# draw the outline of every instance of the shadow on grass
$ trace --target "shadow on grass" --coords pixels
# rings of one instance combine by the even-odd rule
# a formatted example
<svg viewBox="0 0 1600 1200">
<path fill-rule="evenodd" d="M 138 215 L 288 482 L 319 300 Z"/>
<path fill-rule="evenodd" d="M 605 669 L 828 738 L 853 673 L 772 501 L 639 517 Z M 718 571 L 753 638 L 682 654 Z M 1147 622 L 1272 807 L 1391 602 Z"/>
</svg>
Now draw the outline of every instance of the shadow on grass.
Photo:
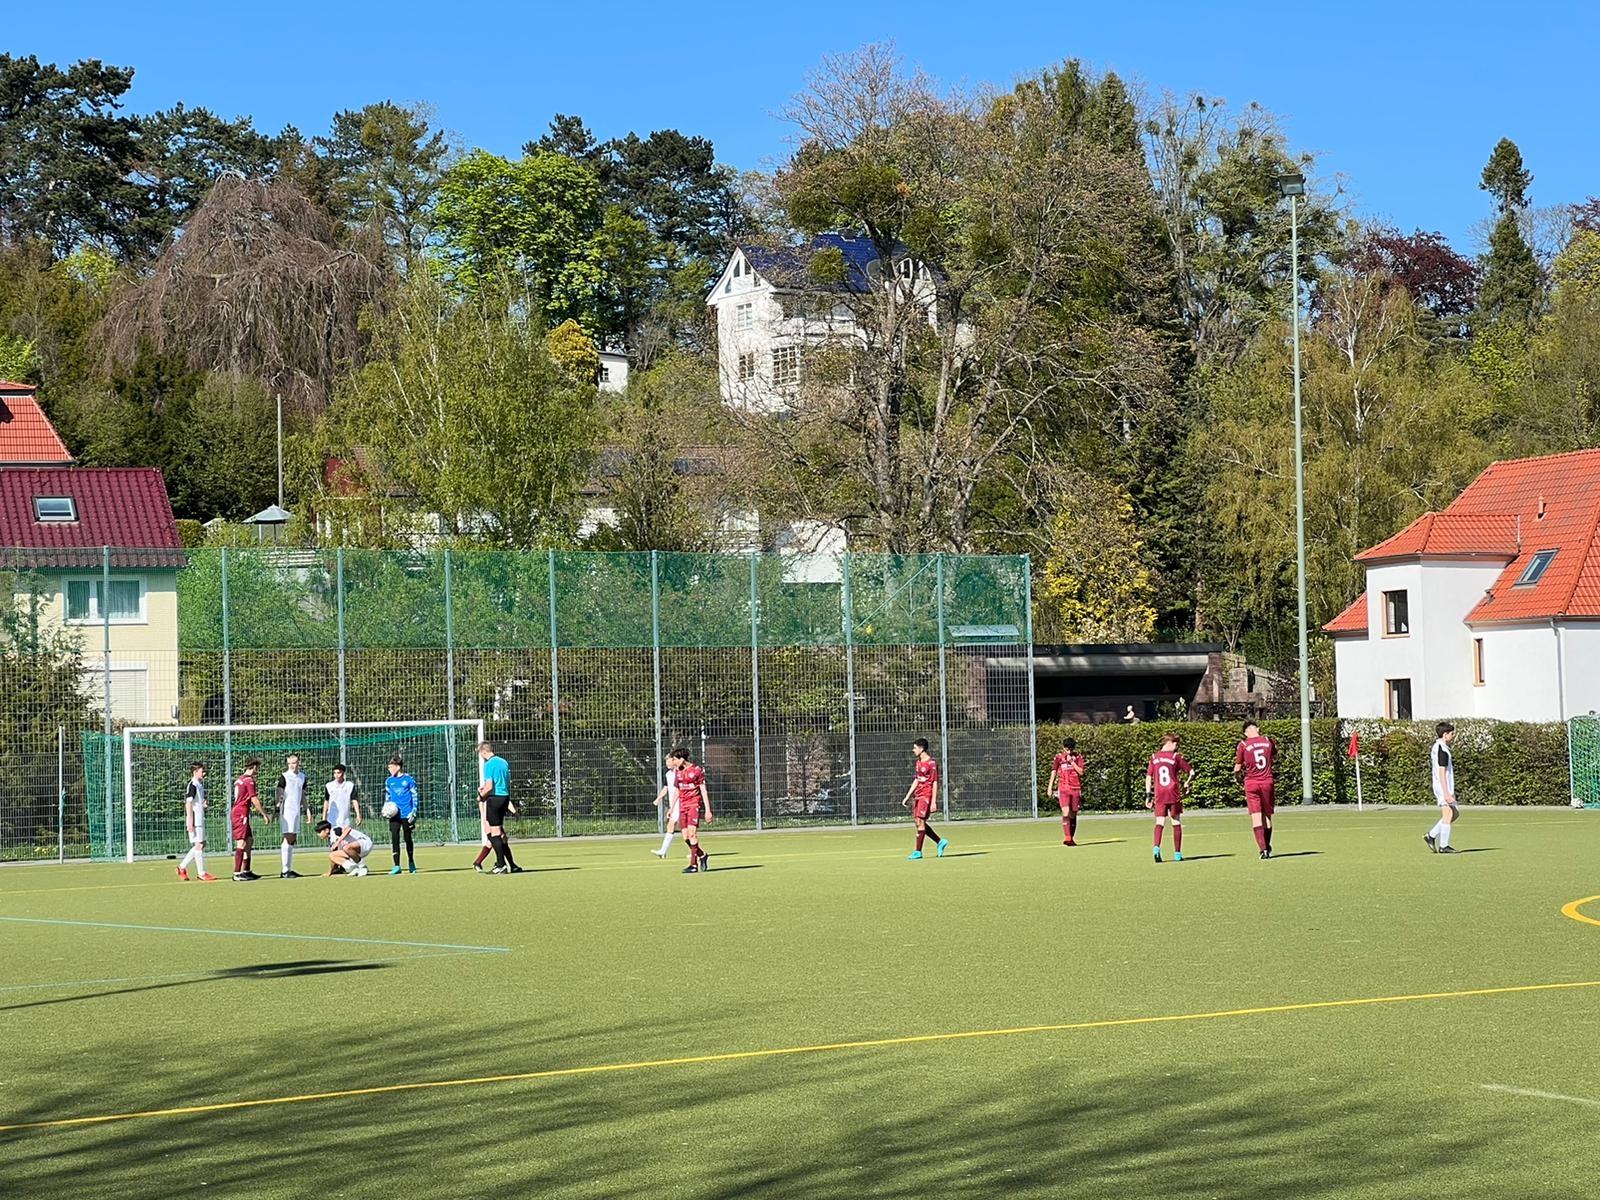
<svg viewBox="0 0 1600 1200">
<path fill-rule="evenodd" d="M 257 979 L 268 980 L 386 969 L 393 964 L 385 962 L 342 960 L 305 960 L 290 962 L 258 964 L 221 969 L 196 974 L 192 977 L 154 982 L 131 987 L 113 988 L 0 1005 L 0 1012 L 21 1010 L 186 987 L 191 985 L 238 979 Z"/>
<path fill-rule="evenodd" d="M 1234 853 L 1228 852 L 1222 852 L 1220 853 L 1198 855 L 1185 855 L 1181 861 L 1187 863 L 1235 857 Z"/>
<path fill-rule="evenodd" d="M 885 1048 L 326 1099 L 209 1113 L 183 1112 L 75 1129 L 0 1133 L 0 1171 L 27 1196 L 77 1195 L 86 1180 L 118 1200 L 166 1199 L 204 1181 L 207 1194 L 232 1197 L 447 1195 L 742 1198 L 971 1197 L 1327 1197 L 1392 1194 L 1396 1180 L 1426 1180 L 1475 1158 L 1475 1143 L 1440 1130 L 1419 1099 L 1376 1087 L 1357 1070 L 1313 1080 L 1248 1066 L 1110 1065 L 1101 1054 L 1079 1061 L 1072 1045 L 1040 1038 L 1032 1055 L 1001 1054 L 979 1072 L 956 1045 Z M 573 1020 L 530 1015 L 525 1025 L 395 1029 L 295 1045 L 243 1036 L 235 1061 L 173 1064 L 144 1058 L 136 1043 L 115 1070 L 155 1075 L 147 1108 L 621 1062 L 644 1035 L 643 1028 L 586 1030 Z M 14 1100 L 0 1118 L 7 1123 L 109 1111 L 92 1072 L 52 1077 L 48 1095 Z M 317 1131 L 333 1131 L 350 1154 L 367 1154 L 335 1181 Z M 1520 1198 L 1527 1180 L 1480 1177 L 1473 1200 Z"/>
<path fill-rule="evenodd" d="M 1271 855 L 1272 859 L 1284 859 L 1322 855 L 1324 852 L 1313 850 L 1301 850 L 1303 851 L 1285 852 L 1281 853 L 1274 851 Z"/>
</svg>

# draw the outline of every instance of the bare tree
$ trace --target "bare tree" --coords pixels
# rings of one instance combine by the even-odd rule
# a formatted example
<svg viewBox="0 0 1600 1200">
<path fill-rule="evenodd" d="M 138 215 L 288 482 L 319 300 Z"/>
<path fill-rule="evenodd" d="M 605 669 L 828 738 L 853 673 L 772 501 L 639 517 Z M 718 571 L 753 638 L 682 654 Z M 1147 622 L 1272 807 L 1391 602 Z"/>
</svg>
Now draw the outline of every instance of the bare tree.
<svg viewBox="0 0 1600 1200">
<path fill-rule="evenodd" d="M 361 311 L 382 293 L 386 279 L 383 267 L 361 248 L 342 239 L 331 218 L 290 183 L 224 175 L 144 276 L 131 282 L 113 302 L 99 330 L 105 354 L 112 365 L 127 364 L 143 347 L 180 356 L 194 369 L 254 376 L 300 411 L 316 413 L 325 409 L 336 374 L 358 363 L 362 352 Z"/>
</svg>

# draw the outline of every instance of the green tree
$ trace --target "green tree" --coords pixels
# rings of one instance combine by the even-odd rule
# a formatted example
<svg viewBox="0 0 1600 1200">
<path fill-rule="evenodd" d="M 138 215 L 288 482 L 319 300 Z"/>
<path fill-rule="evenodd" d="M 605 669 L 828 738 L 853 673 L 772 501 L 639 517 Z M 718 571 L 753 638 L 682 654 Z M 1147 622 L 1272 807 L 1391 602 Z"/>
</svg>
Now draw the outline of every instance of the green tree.
<svg viewBox="0 0 1600 1200">
<path fill-rule="evenodd" d="M 276 497 L 276 406 L 273 397 L 259 381 L 247 376 L 214 373 L 206 375 L 181 409 L 168 415 L 166 470 L 168 487 L 176 514 L 204 521 L 220 516 L 230 520 L 243 520 L 273 503 Z"/>
<path fill-rule="evenodd" d="M 546 338 L 547 349 L 554 362 L 575 381 L 593 387 L 598 382 L 600 363 L 599 352 L 593 338 L 575 321 L 569 319 L 549 332 Z"/>
<path fill-rule="evenodd" d="M 1277 178 L 1292 171 L 1310 174 L 1308 157 L 1291 155 L 1273 116 L 1254 103 L 1235 115 L 1222 102 L 1197 95 L 1183 102 L 1169 98 L 1146 120 L 1145 131 L 1160 216 L 1165 227 L 1175 269 L 1178 304 L 1199 365 L 1229 361 L 1246 351 L 1260 327 L 1276 318 L 1286 300 L 1282 286 L 1290 270 L 1290 210 L 1277 191 Z M 1339 245 L 1338 217 L 1329 200 L 1312 190 L 1298 201 L 1302 281 L 1313 283 L 1322 257 Z"/>
<path fill-rule="evenodd" d="M 993 499 L 982 488 L 1027 500 L 1041 458 L 1035 424 L 1091 400 L 1096 420 L 1110 403 L 1137 408 L 1170 389 L 1170 348 L 1144 319 L 1164 284 L 1163 264 L 1151 254 L 1149 180 L 1137 156 L 1110 148 L 1063 119 L 1052 87 L 1026 88 L 984 104 L 941 96 L 920 76 L 905 76 L 885 50 L 873 48 L 829 64 L 792 108 L 803 142 L 775 182 L 792 222 L 803 232 L 841 231 L 866 241 L 872 261 L 850 276 L 839 252 L 824 252 L 779 282 L 809 298 L 792 314 L 827 321 L 836 306 L 848 306 L 861 344 L 835 344 L 803 367 L 795 394 L 768 399 L 768 413 L 753 413 L 749 459 L 766 459 L 776 492 L 764 507 L 779 516 L 819 512 L 848 523 L 858 539 L 891 551 L 974 547 Z"/>
<path fill-rule="evenodd" d="M 120 113 L 121 101 L 132 81 L 134 71 L 87 59 L 64 69 L 31 56 L 19 57 L 0 52 L 0 244 L 13 245 L 38 240 L 63 257 L 85 241 L 107 244 L 126 256 L 146 248 L 138 223 L 148 210 L 146 196 L 133 174 L 138 161 L 137 122 Z"/>
<path fill-rule="evenodd" d="M 1528 205 L 1527 190 L 1532 178 L 1515 143 L 1503 137 L 1497 144 L 1483 171 L 1480 186 L 1494 197 L 1498 216 L 1490 235 L 1488 251 L 1483 260 L 1483 276 L 1479 294 L 1479 317 L 1486 322 L 1504 322 L 1516 328 L 1530 328 L 1539 311 L 1542 299 L 1543 278 L 1539 263 L 1521 228 L 1521 218 Z"/>
<path fill-rule="evenodd" d="M 598 296 L 602 281 L 594 240 L 603 220 L 600 183 L 589 167 L 563 155 L 540 151 L 514 162 L 478 149 L 448 169 L 440 182 L 436 214 L 444 259 L 453 281 L 470 293 L 499 289 L 525 292 L 551 326 L 572 317 L 593 333 L 599 332 Z"/>
<path fill-rule="evenodd" d="M 368 494 L 392 497 L 419 512 L 437 514 L 447 531 L 517 549 L 571 541 L 580 515 L 579 486 L 586 480 L 600 434 L 595 388 L 575 382 L 550 357 L 534 307 L 498 290 L 458 300 L 430 273 L 418 272 L 408 278 L 392 306 L 374 318 L 372 357 L 343 387 L 328 424 L 329 450 L 344 462 L 356 464 L 355 479 Z"/>
<path fill-rule="evenodd" d="M 1034 640 L 1044 642 L 1148 642 L 1156 621 L 1154 584 L 1127 491 L 1116 485 L 1075 470 L 1061 475 L 1056 484 L 1056 510 L 1049 529 L 1049 542 L 1035 590 Z"/>
<path fill-rule="evenodd" d="M 280 151 L 276 140 L 258 132 L 247 116 L 226 121 L 204 108 L 188 108 L 180 103 L 169 109 L 136 118 L 137 138 L 134 177 L 146 192 L 145 212 L 129 226 L 128 239 L 145 249 L 158 247 L 173 230 L 182 226 L 220 175 L 229 170 L 248 177 L 258 177 L 270 171 Z"/>
<path fill-rule="evenodd" d="M 449 146 L 443 131 L 431 126 L 432 113 L 423 105 L 402 106 L 389 100 L 335 113 L 329 135 L 313 139 L 331 176 L 330 198 L 336 212 L 353 226 L 370 229 L 402 263 L 417 258 L 428 244 L 432 229 L 432 210 Z"/>
</svg>

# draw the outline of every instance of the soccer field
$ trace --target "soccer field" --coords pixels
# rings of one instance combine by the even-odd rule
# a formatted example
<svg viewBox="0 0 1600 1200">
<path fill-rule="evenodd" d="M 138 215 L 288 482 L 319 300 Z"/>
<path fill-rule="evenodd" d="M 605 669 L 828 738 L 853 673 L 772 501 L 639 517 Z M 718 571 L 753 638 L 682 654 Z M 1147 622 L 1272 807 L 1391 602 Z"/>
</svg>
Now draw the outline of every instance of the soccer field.
<svg viewBox="0 0 1600 1200">
<path fill-rule="evenodd" d="M 909 829 L 705 835 L 713 871 L 685 878 L 680 843 L 663 865 L 640 839 L 524 844 L 522 876 L 477 876 L 468 849 L 419 848 L 418 876 L 179 885 L 168 862 L 0 870 L 0 1195 L 158 1197 L 571 1196 L 1592 1197 L 1600 1103 L 1600 925 L 1600 905 L 1561 910 L 1600 891 L 1594 816 L 1557 810 L 1466 811 L 1451 859 L 1427 854 L 1421 838 L 1433 811 L 1281 813 L 1274 861 L 1260 862 L 1242 814 L 1190 814 L 1183 863 L 1152 864 L 1145 818 L 1085 817 L 1076 849 L 1061 846 L 1058 822 L 949 825 L 949 855 L 908 863 Z"/>
</svg>

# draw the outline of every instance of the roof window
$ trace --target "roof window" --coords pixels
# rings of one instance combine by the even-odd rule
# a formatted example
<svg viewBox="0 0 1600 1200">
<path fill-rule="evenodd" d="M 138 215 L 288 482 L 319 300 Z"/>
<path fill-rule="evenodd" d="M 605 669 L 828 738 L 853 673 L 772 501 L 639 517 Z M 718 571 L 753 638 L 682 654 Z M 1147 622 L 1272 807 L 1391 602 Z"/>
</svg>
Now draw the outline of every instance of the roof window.
<svg viewBox="0 0 1600 1200">
<path fill-rule="evenodd" d="M 1515 586 L 1532 586 L 1538 583 L 1547 569 L 1558 553 L 1556 549 L 1540 550 L 1534 554 Z"/>
<path fill-rule="evenodd" d="M 75 522 L 78 520 L 74 498 L 70 497 L 48 496 L 34 497 L 34 507 L 37 521 L 42 523 Z"/>
</svg>

